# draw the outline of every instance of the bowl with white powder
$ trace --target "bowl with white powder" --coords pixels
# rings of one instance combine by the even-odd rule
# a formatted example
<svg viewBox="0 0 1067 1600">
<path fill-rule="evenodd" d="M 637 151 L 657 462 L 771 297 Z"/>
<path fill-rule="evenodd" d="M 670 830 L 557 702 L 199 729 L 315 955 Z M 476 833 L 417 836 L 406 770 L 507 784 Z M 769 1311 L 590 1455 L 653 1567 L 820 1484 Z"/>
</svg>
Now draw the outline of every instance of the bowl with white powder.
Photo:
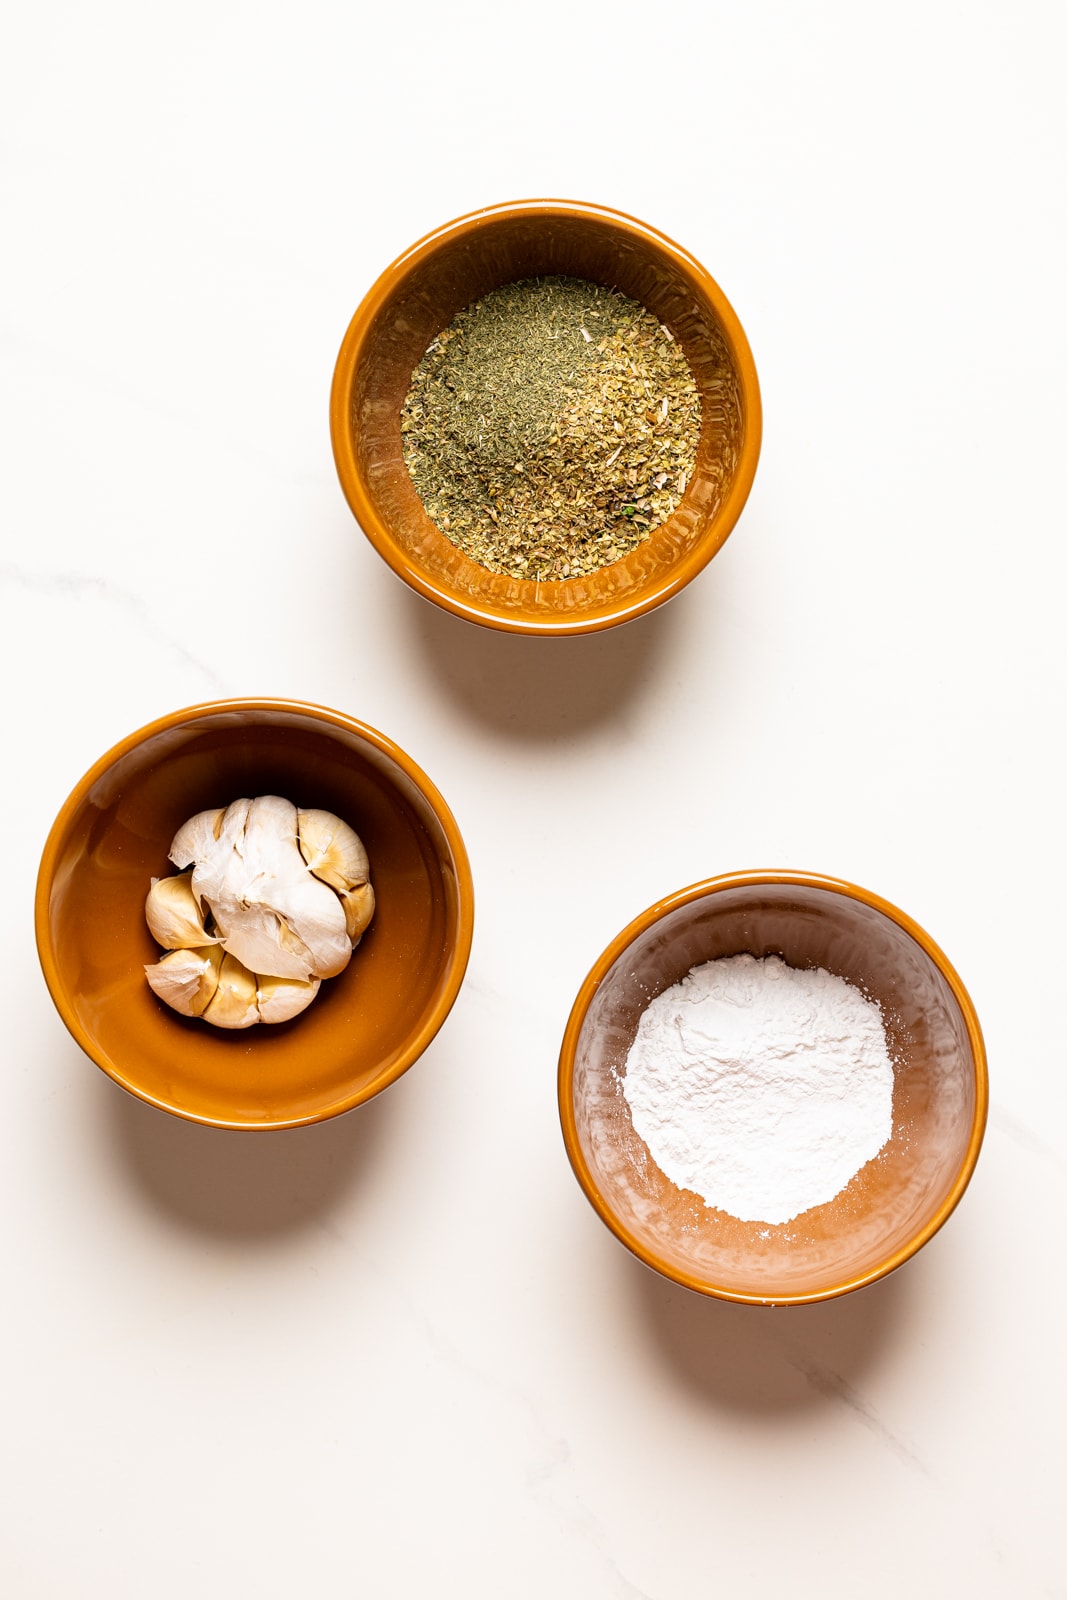
<svg viewBox="0 0 1067 1600">
<path fill-rule="evenodd" d="M 875 895 L 843 881 L 810 874 L 765 871 L 728 875 L 691 886 L 650 907 L 615 939 L 589 973 L 572 1010 L 561 1050 L 559 1092 L 563 1134 L 576 1177 L 603 1221 L 634 1254 L 667 1277 L 702 1293 L 735 1301 L 777 1305 L 831 1298 L 870 1283 L 903 1263 L 942 1226 L 965 1190 L 980 1151 L 988 1097 L 984 1046 L 975 1010 L 957 974 L 934 942 L 908 916 Z"/>
</svg>

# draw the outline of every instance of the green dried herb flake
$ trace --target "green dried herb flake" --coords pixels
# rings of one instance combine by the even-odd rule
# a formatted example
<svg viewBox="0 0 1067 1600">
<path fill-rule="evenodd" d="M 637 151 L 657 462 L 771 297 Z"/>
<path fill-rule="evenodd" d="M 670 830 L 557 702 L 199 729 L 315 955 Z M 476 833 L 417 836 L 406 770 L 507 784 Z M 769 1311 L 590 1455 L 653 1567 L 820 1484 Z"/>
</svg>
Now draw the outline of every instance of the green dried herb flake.
<svg viewBox="0 0 1067 1600">
<path fill-rule="evenodd" d="M 427 512 L 445 535 L 474 560 L 497 574 L 547 581 L 585 575 L 624 557 L 673 513 L 693 472 L 701 422 L 700 395 L 680 347 L 644 306 L 609 289 L 576 279 L 554 277 L 507 284 L 458 314 L 431 344 L 415 371 L 401 414 L 404 460 Z"/>
</svg>

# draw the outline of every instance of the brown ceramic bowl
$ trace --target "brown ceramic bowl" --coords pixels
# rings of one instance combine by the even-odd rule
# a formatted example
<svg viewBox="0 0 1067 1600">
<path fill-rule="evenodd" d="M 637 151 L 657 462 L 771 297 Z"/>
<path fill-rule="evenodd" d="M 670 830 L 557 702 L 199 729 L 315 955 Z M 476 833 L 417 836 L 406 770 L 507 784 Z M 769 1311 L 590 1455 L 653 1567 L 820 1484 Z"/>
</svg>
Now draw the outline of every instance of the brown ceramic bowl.
<svg viewBox="0 0 1067 1600">
<path fill-rule="evenodd" d="M 962 983 L 938 947 L 910 918 L 873 894 L 836 879 L 799 873 L 758 872 L 722 876 L 684 889 L 650 908 L 616 938 L 589 973 L 570 1015 L 560 1057 L 559 1098 L 565 1144 L 576 1176 L 602 1220 L 635 1255 L 667 1277 L 704 1294 L 745 1303 L 779 1305 L 828 1299 L 871 1283 L 903 1263 L 939 1230 L 962 1196 L 978 1158 L 987 1112 L 986 1060 L 979 1022 Z M 738 954 L 779 955 L 794 968 L 822 967 L 861 988 L 882 1006 L 895 1072 L 892 1137 L 886 1148 L 833 1200 L 781 1226 L 741 1222 L 675 1187 L 660 1171 L 633 1127 L 620 1082 L 640 1015 L 653 998 L 706 960 Z"/>
<path fill-rule="evenodd" d="M 275 1129 L 320 1121 L 356 1106 L 389 1085 L 413 1063 L 434 1037 L 456 998 L 468 960 L 473 926 L 473 891 L 467 855 L 455 820 L 435 787 L 408 756 L 383 735 L 336 711 L 284 700 L 239 699 L 195 706 L 161 718 L 109 751 L 80 781 L 60 812 L 45 845 L 36 894 L 36 935 L 44 975 L 60 1015 L 78 1044 L 115 1081 L 147 1102 L 188 1119 L 227 1128 Z M 145 923 L 143 906 L 151 878 L 174 871 L 166 852 L 179 825 L 198 811 L 266 792 L 333 811 L 352 823 L 367 845 L 377 902 L 374 919 L 345 972 L 324 983 L 312 1007 L 291 1022 L 230 1033 L 168 1010 L 149 990 L 142 967 L 160 956 Z"/>
<path fill-rule="evenodd" d="M 761 441 L 761 406 L 755 366 L 742 327 L 720 288 L 696 260 L 665 236 L 627 215 L 573 201 L 531 200 L 498 205 L 455 220 L 419 241 L 384 272 L 361 303 L 346 333 L 336 365 L 331 396 L 331 434 L 339 479 L 354 516 L 385 561 L 417 592 L 460 617 L 504 631 L 562 636 L 599 630 L 648 612 L 680 591 L 714 557 L 738 519 L 753 482 Z M 667 325 L 684 349 L 702 396 L 704 419 L 693 478 L 675 514 L 629 556 L 584 578 L 539 583 L 497 575 L 471 561 L 438 530 L 423 508 L 403 462 L 399 415 L 413 372 L 431 341 L 461 309 L 508 281 L 560 273 L 608 285 L 642 302 Z"/>
</svg>

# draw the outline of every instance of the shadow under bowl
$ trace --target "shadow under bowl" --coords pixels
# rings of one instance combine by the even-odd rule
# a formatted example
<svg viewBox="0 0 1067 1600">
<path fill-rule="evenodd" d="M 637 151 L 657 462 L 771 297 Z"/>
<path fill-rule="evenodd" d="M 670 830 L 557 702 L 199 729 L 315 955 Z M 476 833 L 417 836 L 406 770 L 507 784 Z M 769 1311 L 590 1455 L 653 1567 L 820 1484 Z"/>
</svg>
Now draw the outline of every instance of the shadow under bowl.
<svg viewBox="0 0 1067 1600">
<path fill-rule="evenodd" d="M 755 366 L 741 325 L 721 289 L 697 261 L 667 237 L 627 215 L 579 202 L 532 200 L 498 205 L 457 219 L 419 241 L 383 273 L 355 312 L 337 359 L 331 398 L 331 434 L 337 471 L 348 503 L 366 535 L 391 568 L 418 593 L 458 616 L 502 631 L 556 635 L 592 632 L 644 614 L 681 591 L 710 561 L 737 522 L 754 478 L 761 441 L 761 406 Z M 702 398 L 702 425 L 694 473 L 674 514 L 626 557 L 587 576 L 547 583 L 491 573 L 465 555 L 430 521 L 403 460 L 400 414 L 415 368 L 431 342 L 458 312 L 502 284 L 548 275 L 573 276 L 619 290 L 652 310 L 682 346 Z"/>
<path fill-rule="evenodd" d="M 564 1140 L 577 1179 L 602 1220 L 635 1255 L 668 1278 L 701 1293 L 733 1301 L 777 1305 L 830 1299 L 883 1277 L 915 1253 L 945 1223 L 967 1186 L 979 1154 L 986 1119 L 988 1094 L 985 1051 L 975 1010 L 958 976 L 934 942 L 906 915 L 871 893 L 833 878 L 799 873 L 758 872 L 725 876 L 694 885 L 653 906 L 623 931 L 596 963 L 577 997 L 565 1033 L 559 1067 L 559 1101 Z M 894 1071 L 892 1136 L 886 1146 L 833 1200 L 781 1225 L 740 1221 L 669 1182 L 634 1129 L 621 1083 L 641 1014 L 653 999 L 705 961 L 742 954 L 779 956 L 795 969 L 822 968 L 860 988 L 881 1007 Z"/>
<path fill-rule="evenodd" d="M 77 785 L 54 823 L 43 853 L 35 898 L 37 945 L 46 981 L 62 1019 L 79 1045 L 116 1082 L 148 1103 L 191 1120 L 227 1128 L 281 1128 L 316 1122 L 351 1109 L 392 1083 L 426 1049 L 450 1010 L 463 979 L 473 935 L 473 890 L 467 855 L 456 823 L 436 788 L 408 756 L 384 736 L 338 712 L 296 702 L 242 699 L 199 705 L 171 714 L 132 735 L 104 756 Z M 152 879 L 174 872 L 166 853 L 179 826 L 197 812 L 268 792 L 332 811 L 353 825 L 367 847 L 376 897 L 375 917 L 343 973 L 324 982 L 311 1008 L 290 1022 L 230 1032 L 175 1013 L 156 998 L 145 981 L 144 966 L 161 956 L 145 922 L 144 903 Z"/>
</svg>

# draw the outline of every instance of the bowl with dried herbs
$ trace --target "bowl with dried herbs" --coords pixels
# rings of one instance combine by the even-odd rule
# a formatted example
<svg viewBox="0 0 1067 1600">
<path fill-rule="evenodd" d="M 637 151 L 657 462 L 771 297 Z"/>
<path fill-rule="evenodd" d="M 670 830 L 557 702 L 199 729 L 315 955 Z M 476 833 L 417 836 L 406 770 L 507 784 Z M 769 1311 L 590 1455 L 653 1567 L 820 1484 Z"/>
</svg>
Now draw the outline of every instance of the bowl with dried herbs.
<svg viewBox="0 0 1067 1600">
<path fill-rule="evenodd" d="M 717 283 L 689 253 L 650 226 L 619 212 L 577 202 L 534 200 L 502 204 L 459 218 L 421 240 L 384 271 L 358 307 L 340 347 L 331 394 L 331 439 L 340 483 L 357 522 L 388 565 L 417 592 L 457 616 L 501 631 L 553 635 L 593 632 L 642 615 L 674 596 L 712 560 L 739 518 L 755 475 L 761 440 L 760 394 L 754 363 L 741 323 Z"/>
<path fill-rule="evenodd" d="M 142 1100 L 190 1120 L 228 1128 L 279 1129 L 320 1121 L 355 1107 L 387 1087 L 422 1054 L 441 1026 L 460 990 L 472 942 L 473 894 L 469 861 L 456 822 L 438 790 L 408 755 L 385 736 L 341 712 L 296 701 L 242 699 L 206 703 L 166 715 L 107 752 L 77 784 L 56 819 L 44 848 L 36 889 L 36 936 L 43 971 L 58 1012 L 77 1043 L 115 1081 Z"/>
</svg>

